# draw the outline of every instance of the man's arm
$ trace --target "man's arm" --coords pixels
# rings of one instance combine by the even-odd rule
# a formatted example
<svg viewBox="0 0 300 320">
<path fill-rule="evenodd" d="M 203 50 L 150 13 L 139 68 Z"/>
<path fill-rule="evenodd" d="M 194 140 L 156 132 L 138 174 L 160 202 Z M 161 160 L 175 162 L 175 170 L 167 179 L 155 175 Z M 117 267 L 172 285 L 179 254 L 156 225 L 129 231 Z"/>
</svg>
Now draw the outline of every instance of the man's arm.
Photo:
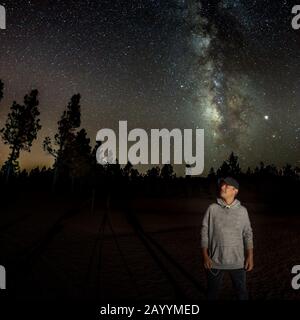
<svg viewBox="0 0 300 320">
<path fill-rule="evenodd" d="M 254 265 L 253 252 L 253 248 L 251 249 L 246 250 L 246 254 L 245 267 L 246 271 L 251 271 L 253 269 Z"/>
<path fill-rule="evenodd" d="M 243 236 L 246 253 L 245 266 L 246 271 L 250 271 L 252 270 L 254 266 L 253 251 L 253 233 L 249 217 L 247 210 L 246 211 L 246 219 L 245 226 L 243 232 Z"/>
<path fill-rule="evenodd" d="M 209 256 L 208 253 L 208 248 L 202 248 L 202 252 L 204 263 L 204 268 L 207 269 L 211 269 L 212 267 L 212 261 Z"/>
<path fill-rule="evenodd" d="M 201 232 L 201 242 L 202 254 L 204 262 L 204 268 L 209 269 L 213 268 L 212 267 L 212 262 L 210 258 L 208 253 L 209 233 L 209 207 L 206 212 L 202 221 Z"/>
</svg>

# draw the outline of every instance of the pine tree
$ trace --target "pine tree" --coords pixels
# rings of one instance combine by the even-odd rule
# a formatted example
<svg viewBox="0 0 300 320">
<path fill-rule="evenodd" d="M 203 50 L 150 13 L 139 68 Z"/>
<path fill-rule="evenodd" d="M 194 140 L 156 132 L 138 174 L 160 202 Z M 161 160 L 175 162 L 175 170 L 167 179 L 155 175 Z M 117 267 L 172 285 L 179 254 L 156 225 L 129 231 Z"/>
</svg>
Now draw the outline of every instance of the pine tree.
<svg viewBox="0 0 300 320">
<path fill-rule="evenodd" d="M 210 179 L 215 178 L 216 174 L 214 169 L 215 168 L 211 167 L 208 175 L 208 178 L 212 178 Z"/>
<path fill-rule="evenodd" d="M 220 177 L 225 177 L 229 175 L 235 177 L 239 176 L 241 174 L 241 170 L 238 159 L 238 156 L 237 156 L 232 152 L 227 160 L 223 162 L 221 166 L 217 171 L 217 175 Z"/>
<path fill-rule="evenodd" d="M 75 144 L 76 136 L 76 129 L 80 127 L 81 122 L 81 118 L 80 101 L 81 98 L 80 93 L 72 96 L 71 100 L 68 104 L 66 109 L 63 113 L 60 120 L 58 122 L 58 133 L 56 133 L 54 139 L 54 144 L 50 137 L 45 137 L 43 144 L 43 149 L 49 154 L 53 156 L 55 160 L 54 167 L 54 172 L 53 187 L 55 186 L 59 173 L 69 173 L 69 168 L 70 169 L 68 165 L 72 156 L 71 148 L 70 146 Z"/>
<path fill-rule="evenodd" d="M 228 160 L 227 161 L 229 166 L 230 174 L 233 176 L 238 176 L 241 172 L 241 170 L 238 159 L 238 156 L 237 156 L 232 152 L 230 155 Z"/>
<path fill-rule="evenodd" d="M 72 190 L 74 190 L 75 179 L 81 177 L 88 176 L 90 172 L 92 167 L 91 154 L 90 140 L 87 136 L 85 129 L 81 129 L 76 135 L 75 139 L 71 143 L 66 146 L 65 153 L 69 156 L 65 160 L 65 164 L 68 168 L 72 181 Z"/>
<path fill-rule="evenodd" d="M 37 132 L 41 129 L 40 120 L 38 117 L 40 113 L 38 109 L 39 102 L 37 98 L 38 94 L 38 90 L 32 90 L 29 95 L 25 95 L 23 105 L 17 104 L 15 100 L 11 107 L 4 127 L 0 130 L 2 138 L 5 144 L 9 145 L 10 151 L 9 157 L 4 166 L 4 169 L 6 173 L 6 181 L 8 181 L 10 174 L 18 169 L 18 160 L 21 150 L 30 152 L 33 141 L 37 138 Z"/>
<path fill-rule="evenodd" d="M 161 170 L 160 172 L 160 176 L 164 179 L 170 179 L 174 177 L 174 173 L 173 166 L 170 164 L 164 164 L 164 165 Z"/>
</svg>

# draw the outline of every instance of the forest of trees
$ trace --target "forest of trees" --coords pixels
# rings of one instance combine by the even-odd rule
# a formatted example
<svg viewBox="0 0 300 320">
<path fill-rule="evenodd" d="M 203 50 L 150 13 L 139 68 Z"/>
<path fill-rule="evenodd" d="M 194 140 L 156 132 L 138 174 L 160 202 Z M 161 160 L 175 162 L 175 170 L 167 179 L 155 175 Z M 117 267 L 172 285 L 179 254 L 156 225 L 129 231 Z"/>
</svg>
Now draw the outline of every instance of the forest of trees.
<svg viewBox="0 0 300 320">
<path fill-rule="evenodd" d="M 266 165 L 262 162 L 253 169 L 249 168 L 244 173 L 239 164 L 238 156 L 232 152 L 219 168 L 211 168 L 207 178 L 191 177 L 177 177 L 171 164 L 166 164 L 161 167 L 157 166 L 148 169 L 146 173 L 141 173 L 129 163 L 122 168 L 119 164 L 111 165 L 101 165 L 96 162 L 96 153 L 99 143 L 92 146 L 85 129 L 81 127 L 81 117 L 80 94 L 73 95 L 70 100 L 57 123 L 57 131 L 54 137 L 45 137 L 42 147 L 47 154 L 53 157 L 54 163 L 51 168 L 37 167 L 29 171 L 20 168 L 19 159 L 21 152 L 30 152 L 33 143 L 42 127 L 39 117 L 40 113 L 39 109 L 38 90 L 33 90 L 24 96 L 24 100 L 22 104 L 13 101 L 3 127 L 0 131 L 2 140 L 9 148 L 8 159 L 1 165 L 0 178 L 1 185 L 23 185 L 28 182 L 34 189 L 34 185 L 49 190 L 67 190 L 71 192 L 81 189 L 96 188 L 100 185 L 110 185 L 114 184 L 120 186 L 125 183 L 145 183 L 150 190 L 155 181 L 167 184 L 185 180 L 192 185 L 194 180 L 205 181 L 216 181 L 218 177 L 231 176 L 241 179 L 276 179 L 281 178 L 299 182 L 300 168 L 287 164 L 281 168 L 277 168 L 274 164 Z M 0 105 L 3 98 L 4 84 L 0 79 Z"/>
</svg>

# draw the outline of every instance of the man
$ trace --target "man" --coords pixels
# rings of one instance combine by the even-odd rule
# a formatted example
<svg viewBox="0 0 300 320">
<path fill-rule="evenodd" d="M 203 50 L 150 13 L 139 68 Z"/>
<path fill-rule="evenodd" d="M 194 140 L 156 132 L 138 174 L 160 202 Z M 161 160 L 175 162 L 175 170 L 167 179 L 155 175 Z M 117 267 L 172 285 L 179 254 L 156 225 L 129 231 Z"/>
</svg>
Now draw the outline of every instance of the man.
<svg viewBox="0 0 300 320">
<path fill-rule="evenodd" d="M 221 286 L 223 277 L 225 272 L 229 272 L 231 279 L 239 300 L 248 300 L 248 294 L 246 284 L 246 271 L 251 271 L 253 268 L 253 234 L 247 210 L 236 198 L 239 190 L 239 183 L 231 177 L 219 180 L 220 196 L 217 200 L 217 203 L 211 204 L 208 208 L 204 216 L 201 229 L 201 245 L 204 262 L 204 266 L 207 272 L 207 281 L 208 285 L 207 296 L 209 300 L 216 300 Z"/>
</svg>

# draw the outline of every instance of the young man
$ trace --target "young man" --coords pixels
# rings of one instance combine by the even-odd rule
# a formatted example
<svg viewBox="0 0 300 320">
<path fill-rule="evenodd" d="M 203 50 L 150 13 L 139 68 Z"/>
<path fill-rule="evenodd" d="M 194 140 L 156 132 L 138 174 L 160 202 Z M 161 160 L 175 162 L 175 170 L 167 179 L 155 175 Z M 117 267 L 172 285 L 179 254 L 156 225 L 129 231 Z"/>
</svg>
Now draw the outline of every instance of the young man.
<svg viewBox="0 0 300 320">
<path fill-rule="evenodd" d="M 246 271 L 251 271 L 253 268 L 253 234 L 247 210 L 236 198 L 239 188 L 239 183 L 231 177 L 219 180 L 220 196 L 217 200 L 217 203 L 211 204 L 208 208 L 204 216 L 201 229 L 201 244 L 204 262 L 204 266 L 207 272 L 207 281 L 208 285 L 207 298 L 213 300 L 217 299 L 218 294 L 222 281 L 225 272 L 229 272 L 231 279 L 239 300 L 248 300 L 248 294 L 246 284 Z"/>
</svg>

